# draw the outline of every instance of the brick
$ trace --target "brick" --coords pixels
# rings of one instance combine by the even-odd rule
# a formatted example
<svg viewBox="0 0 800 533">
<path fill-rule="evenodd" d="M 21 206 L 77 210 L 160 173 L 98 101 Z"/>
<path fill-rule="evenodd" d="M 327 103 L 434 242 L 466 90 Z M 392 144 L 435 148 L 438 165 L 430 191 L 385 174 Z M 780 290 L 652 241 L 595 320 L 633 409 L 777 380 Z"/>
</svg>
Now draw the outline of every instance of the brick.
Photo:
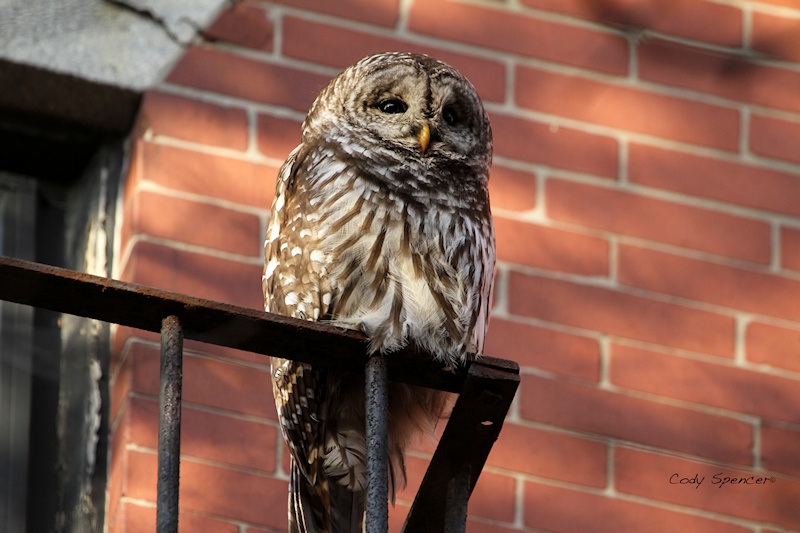
<svg viewBox="0 0 800 533">
<path fill-rule="evenodd" d="M 511 525 L 504 526 L 491 523 L 483 522 L 468 516 L 466 528 L 466 533 L 517 533 L 521 530 Z M 393 531 L 400 531 L 400 529 L 390 530 Z"/>
<path fill-rule="evenodd" d="M 138 196 L 137 189 L 131 186 L 132 194 L 123 196 L 122 201 L 122 207 L 121 211 L 126 214 L 121 219 L 119 226 L 119 249 L 121 252 L 120 256 L 124 256 L 124 251 L 128 249 L 131 244 L 131 240 L 138 231 L 136 227 L 138 222 L 137 217 L 130 216 L 135 210 L 135 206 Z M 112 366 L 116 362 L 112 361 Z"/>
<path fill-rule="evenodd" d="M 122 414 L 112 426 L 112 432 L 110 436 L 110 459 L 108 463 L 108 476 L 106 488 L 107 507 L 106 512 L 106 521 L 109 526 L 122 522 L 122 512 L 120 500 L 125 494 L 127 487 L 128 454 L 126 450 L 128 430 L 130 418 L 128 411 L 124 410 Z"/>
<path fill-rule="evenodd" d="M 413 2 L 409 17 L 408 27 L 412 31 L 453 41 L 461 42 L 529 57 L 615 74 L 626 74 L 628 70 L 628 44 L 623 37 L 611 33 L 540 18 L 521 13 L 469 4 L 446 1 Z"/>
<path fill-rule="evenodd" d="M 737 152 L 739 144 L 739 113 L 735 108 L 712 104 L 636 88 L 620 83 L 605 83 L 573 75 L 560 74 L 536 68 L 518 67 L 516 73 L 515 99 L 520 106 L 537 111 L 627 131 Z"/>
<path fill-rule="evenodd" d="M 766 54 L 772 58 L 796 63 L 800 62 L 800 37 L 797 32 L 800 21 L 797 17 L 790 17 L 785 14 L 779 16 L 755 11 L 752 15 L 752 25 L 751 48 Z"/>
<path fill-rule="evenodd" d="M 669 533 L 676 531 L 700 531 L 712 533 L 749 533 L 751 529 L 699 516 L 666 509 L 660 506 L 624 500 L 600 494 L 528 481 L 524 485 L 524 525 L 537 530 L 557 531 L 565 533 L 580 533 L 599 530 L 610 531 Z"/>
<path fill-rule="evenodd" d="M 478 481 L 470 498 L 468 512 L 470 516 L 486 519 L 513 522 L 515 509 L 515 479 L 509 476 L 483 470 L 480 474 Z M 397 492 L 397 500 L 401 502 L 413 502 L 423 478 L 429 465 L 429 459 L 412 455 L 406 457 L 407 485 Z M 400 506 L 390 507 L 390 523 L 396 522 L 401 526 L 408 510 Z M 390 531 L 399 531 L 399 529 L 390 528 Z"/>
<path fill-rule="evenodd" d="M 116 373 L 120 371 L 120 366 L 124 361 L 124 357 L 126 353 L 128 339 L 134 336 L 138 332 L 143 332 L 140 330 L 117 324 L 110 324 L 110 364 L 109 375 L 113 380 Z"/>
<path fill-rule="evenodd" d="M 646 40 L 638 48 L 639 75 L 644 80 L 689 89 L 738 101 L 794 111 L 800 110 L 800 103 L 796 97 L 795 87 L 800 83 L 800 73 L 788 69 L 755 63 L 735 54 L 721 54 L 694 47 L 658 40 Z"/>
<path fill-rule="evenodd" d="M 760 429 L 761 435 L 760 443 L 761 459 L 761 465 L 768 470 L 784 473 L 800 479 L 800 455 L 798 451 L 800 447 L 800 431 L 778 426 L 767 422 L 762 424 Z"/>
<path fill-rule="evenodd" d="M 800 122 L 754 114 L 750 118 L 750 128 L 748 140 L 750 149 L 754 153 L 765 157 L 788 161 L 792 163 L 800 163 L 800 154 L 794 141 L 800 134 Z"/>
<path fill-rule="evenodd" d="M 300 144 L 301 140 L 301 121 L 268 115 L 260 114 L 257 120 L 257 145 L 260 152 L 268 157 L 275 158 L 283 162 L 294 148 Z"/>
<path fill-rule="evenodd" d="M 273 198 L 278 171 L 277 167 L 243 160 L 150 143 L 146 143 L 141 147 L 142 169 L 142 178 L 171 189 L 265 209 L 269 209 Z"/>
<path fill-rule="evenodd" d="M 726 46 L 739 47 L 742 41 L 742 12 L 737 6 L 718 4 L 713 2 L 692 0 L 613 0 L 600 3 L 583 0 L 522 0 L 522 4 L 528 7 L 561 13 L 628 29 L 645 29 L 667 34 Z"/>
<path fill-rule="evenodd" d="M 402 504 L 397 501 L 394 505 L 390 505 L 388 510 L 389 512 L 389 524 L 388 532 L 401 532 L 410 507 L 410 505 Z"/>
<path fill-rule="evenodd" d="M 288 16 L 283 18 L 283 38 L 282 53 L 286 56 L 337 67 L 342 69 L 354 63 L 365 56 L 381 51 L 401 50 L 407 52 L 427 54 L 447 63 L 460 71 L 475 87 L 482 99 L 495 102 L 503 102 L 505 98 L 505 67 L 501 62 L 455 52 L 449 50 L 422 44 L 416 39 L 409 40 L 363 32 L 299 18 Z M 329 45 L 336 42 L 336 46 Z"/>
<path fill-rule="evenodd" d="M 330 2 L 326 0 L 278 0 L 272 3 L 287 5 L 310 11 L 329 14 L 353 20 L 390 27 L 396 26 L 400 9 L 399 0 L 386 0 L 379 3 L 370 3 L 366 4 L 361 0 L 342 0 L 335 2 Z"/>
<path fill-rule="evenodd" d="M 746 334 L 746 357 L 749 362 L 764 364 L 800 373 L 800 328 L 794 329 L 757 322 L 753 322 L 747 325 Z"/>
<path fill-rule="evenodd" d="M 715 460 L 746 465 L 752 463 L 753 426 L 728 417 L 711 414 L 585 385 L 524 374 L 520 392 L 520 414 L 524 419 L 570 429 Z"/>
<path fill-rule="evenodd" d="M 151 90 L 146 92 L 138 120 L 140 121 L 139 128 L 146 128 L 154 135 L 174 138 L 207 145 L 243 151 L 247 149 L 248 141 L 248 130 L 247 117 L 244 109 L 234 107 L 217 105 L 198 100 Z"/>
<path fill-rule="evenodd" d="M 184 404 L 181 416 L 181 455 L 266 472 L 275 472 L 275 455 L 278 432 L 277 428 L 262 422 L 241 419 L 197 409 Z M 156 399 L 132 398 L 130 406 L 132 416 L 129 437 L 129 442 L 138 446 L 155 450 L 158 446 L 159 404 Z M 259 401 L 270 401 L 266 394 Z"/>
<path fill-rule="evenodd" d="M 498 260 L 545 269 L 590 276 L 607 277 L 609 273 L 609 245 L 606 239 L 570 231 L 494 216 Z"/>
<path fill-rule="evenodd" d="M 628 178 L 630 182 L 707 199 L 713 199 L 741 206 L 800 217 L 800 203 L 796 201 L 795 193 L 800 185 L 800 175 L 773 170 L 763 166 L 747 164 L 663 149 L 631 142 L 629 146 L 628 167 Z"/>
<path fill-rule="evenodd" d="M 224 10 L 205 32 L 206 39 L 225 42 L 261 51 L 270 52 L 273 48 L 274 25 L 268 16 L 266 11 L 248 2 L 241 2 L 233 5 Z"/>
<path fill-rule="evenodd" d="M 800 271 L 800 228 L 788 227 L 783 226 L 780 230 L 780 258 L 782 267 L 793 270 Z"/>
<path fill-rule="evenodd" d="M 430 462 L 430 458 L 412 455 L 406 456 L 406 485 L 399 488 L 397 495 L 398 500 L 408 502 L 413 502 Z"/>
<path fill-rule="evenodd" d="M 771 259 L 771 226 L 766 222 L 707 209 L 699 208 L 645 196 L 639 193 L 624 191 L 616 188 L 600 187 L 557 179 L 548 179 L 546 185 L 546 210 L 549 218 L 623 235 L 641 238 L 767 265 Z"/>
<path fill-rule="evenodd" d="M 800 320 L 800 300 L 796 297 L 800 292 L 800 281 L 766 272 L 730 266 L 627 245 L 620 245 L 618 252 L 618 275 L 620 283 L 656 292 L 714 304 L 739 310 L 792 320 Z"/>
<path fill-rule="evenodd" d="M 167 78 L 168 82 L 208 91 L 215 92 L 254 102 L 284 106 L 303 112 L 307 111 L 319 91 L 327 84 L 331 77 L 281 65 L 277 65 L 240 56 L 231 53 L 210 48 L 193 47 L 186 51 Z"/>
<path fill-rule="evenodd" d="M 270 389 L 271 381 L 268 368 L 262 369 L 185 354 L 183 370 L 183 401 L 262 418 L 277 419 L 274 403 Z M 142 344 L 136 344 L 132 354 L 134 359 L 133 382 L 133 389 L 138 392 L 155 396 L 159 394 L 159 353 L 158 348 Z"/>
<path fill-rule="evenodd" d="M 112 515 L 110 514 L 106 515 L 105 530 L 109 533 L 122 533 L 124 524 L 122 524 L 122 517 L 123 513 L 119 512 Z"/>
<path fill-rule="evenodd" d="M 282 504 L 270 505 L 265 505 L 264 502 L 286 502 L 287 482 L 266 476 L 240 470 L 231 470 L 182 458 L 179 501 L 182 511 L 192 511 L 221 518 L 229 518 L 257 525 L 287 529 L 287 517 Z M 154 453 L 130 450 L 129 487 L 128 497 L 154 502 L 156 498 L 157 457 Z M 276 511 L 276 506 L 280 505 L 281 511 Z"/>
<path fill-rule="evenodd" d="M 769 419 L 796 423 L 800 418 L 800 384 L 797 380 L 770 375 L 730 365 L 701 361 L 650 350 L 613 344 L 609 372 L 611 382 L 620 387 L 719 408 Z"/>
<path fill-rule="evenodd" d="M 766 473 L 704 463 L 681 458 L 622 447 L 617 447 L 615 458 L 615 484 L 618 492 L 649 498 L 714 513 L 793 528 L 800 522 L 800 508 L 795 503 L 800 500 L 800 482 L 775 477 L 775 482 L 767 481 L 761 484 L 721 484 L 723 478 L 753 477 L 753 481 L 760 477 L 772 477 Z M 706 477 L 700 486 L 685 484 L 670 484 L 670 477 L 677 473 L 679 478 Z"/>
<path fill-rule="evenodd" d="M 516 483 L 514 477 L 483 471 L 480 476 L 470 497 L 468 505 L 468 514 L 471 516 L 506 522 L 513 522 L 515 513 L 515 489 Z"/>
<path fill-rule="evenodd" d="M 611 289 L 571 283 L 566 281 L 526 275 L 511 271 L 508 283 L 509 289 L 509 309 L 511 313 L 627 338 L 729 358 L 733 357 L 734 323 L 732 318 L 720 314 L 624 293 Z"/>
<path fill-rule="evenodd" d="M 112 426 L 118 421 L 123 413 L 123 408 L 131 392 L 132 382 L 132 358 L 126 356 L 117 370 L 112 369 L 110 373 L 110 382 L 109 386 L 110 392 L 110 399 L 109 418 Z M 128 350 L 128 355 L 130 354 L 130 350 Z"/>
<path fill-rule="evenodd" d="M 125 520 L 124 533 L 152 533 L 155 527 L 157 511 L 155 507 L 139 505 L 132 502 L 123 502 Z M 228 522 L 186 511 L 180 511 L 177 519 L 181 530 L 188 531 L 204 531 L 218 533 L 239 533 L 238 524 Z"/>
<path fill-rule="evenodd" d="M 495 154 L 501 156 L 522 161 L 611 178 L 616 178 L 618 171 L 618 142 L 610 137 L 588 133 L 581 130 L 527 120 L 513 116 L 490 113 L 493 132 Z"/>
<path fill-rule="evenodd" d="M 800 9 L 800 0 L 762 0 L 760 2 L 774 5 L 787 7 L 795 9 Z"/>
<path fill-rule="evenodd" d="M 248 264 L 198 253 L 173 248 L 145 241 L 139 241 L 134 244 L 127 262 L 123 268 L 121 279 L 165 290 L 256 309 L 263 309 L 263 299 L 261 287 L 262 267 L 258 264 Z"/>
<path fill-rule="evenodd" d="M 600 354 L 599 343 L 592 338 L 502 319 L 496 317 L 491 319 L 484 349 L 485 354 L 516 361 L 523 367 L 531 367 L 561 375 L 570 376 L 589 381 L 598 381 L 600 374 Z"/>
<path fill-rule="evenodd" d="M 525 474 L 599 488 L 606 487 L 606 473 L 607 450 L 606 445 L 600 442 L 558 432 L 506 423 L 487 460 L 487 465 Z M 536 450 L 533 455 L 530 450 Z"/>
<path fill-rule="evenodd" d="M 150 144 L 142 138 L 147 134 L 144 127 L 145 120 L 136 120 L 130 136 L 130 156 L 128 164 L 127 174 L 120 185 L 123 199 L 131 196 L 143 179 L 143 173 L 145 165 L 144 160 L 144 152 Z"/>
<path fill-rule="evenodd" d="M 491 169 L 489 188 L 492 209 L 497 208 L 515 211 L 527 211 L 536 208 L 537 190 L 536 177 L 533 173 L 515 169 L 502 165 L 494 164 Z"/>
<path fill-rule="evenodd" d="M 198 202 L 146 191 L 141 191 L 132 200 L 133 209 L 127 216 L 132 222 L 132 232 L 257 258 L 262 254 L 261 222 L 256 215 L 233 210 L 208 203 Z"/>
</svg>

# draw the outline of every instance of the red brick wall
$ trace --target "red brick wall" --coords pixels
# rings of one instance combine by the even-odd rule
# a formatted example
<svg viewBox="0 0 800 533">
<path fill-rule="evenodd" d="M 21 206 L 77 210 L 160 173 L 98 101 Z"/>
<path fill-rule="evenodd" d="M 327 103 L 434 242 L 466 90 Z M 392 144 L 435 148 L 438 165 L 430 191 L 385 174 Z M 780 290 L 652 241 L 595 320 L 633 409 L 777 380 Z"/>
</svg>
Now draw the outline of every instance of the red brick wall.
<svg viewBox="0 0 800 533">
<path fill-rule="evenodd" d="M 523 372 L 520 392 L 470 503 L 469 532 L 555 531 L 659 531 L 768 532 L 800 529 L 800 4 L 797 0 L 495 0 L 473 1 L 415 0 L 245 1 L 223 13 L 207 33 L 208 42 L 188 49 L 161 86 L 147 94 L 134 139 L 133 159 L 125 191 L 119 276 L 125 279 L 260 309 L 261 244 L 277 168 L 299 139 L 299 123 L 317 91 L 340 69 L 369 53 L 394 49 L 427 52 L 459 67 L 478 87 L 493 120 L 496 154 L 491 190 L 498 236 L 499 263 L 495 309 L 485 353 L 519 361 Z M 277 427 L 264 357 L 189 342 L 187 346 L 180 520 L 183 531 L 257 532 L 285 530 L 287 455 Z M 158 342 L 154 336 L 120 328 L 117 332 L 113 384 L 114 441 L 108 521 L 113 532 L 153 531 L 155 508 Z M 398 530 L 432 448 L 423 446 L 409 457 L 410 486 L 391 513 L 392 527 Z M 714 485 L 716 475 L 775 478 L 759 485 Z M 700 487 L 670 483 L 698 476 Z"/>
</svg>

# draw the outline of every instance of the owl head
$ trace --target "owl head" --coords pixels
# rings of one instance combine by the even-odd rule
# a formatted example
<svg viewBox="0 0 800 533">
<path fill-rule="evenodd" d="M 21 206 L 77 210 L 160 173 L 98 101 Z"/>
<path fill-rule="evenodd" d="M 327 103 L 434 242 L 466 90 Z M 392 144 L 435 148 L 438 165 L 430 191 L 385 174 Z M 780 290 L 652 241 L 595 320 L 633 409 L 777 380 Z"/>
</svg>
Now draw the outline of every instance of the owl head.
<svg viewBox="0 0 800 533">
<path fill-rule="evenodd" d="M 396 182 L 401 188 L 412 174 L 417 182 L 426 178 L 436 181 L 471 180 L 485 187 L 491 161 L 492 139 L 489 121 L 480 99 L 471 83 L 451 66 L 425 55 L 393 52 L 366 57 L 345 70 L 325 87 L 314 102 L 303 126 L 304 143 L 318 145 L 323 144 L 343 153 L 342 158 L 368 171 L 383 169 L 383 179 Z"/>
</svg>

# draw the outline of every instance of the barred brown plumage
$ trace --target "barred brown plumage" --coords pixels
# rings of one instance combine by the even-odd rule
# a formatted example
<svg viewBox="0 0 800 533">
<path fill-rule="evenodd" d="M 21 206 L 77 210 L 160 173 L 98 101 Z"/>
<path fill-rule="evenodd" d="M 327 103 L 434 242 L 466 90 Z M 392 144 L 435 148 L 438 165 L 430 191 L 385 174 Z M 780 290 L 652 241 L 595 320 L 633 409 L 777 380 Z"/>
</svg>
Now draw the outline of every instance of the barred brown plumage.
<svg viewBox="0 0 800 533">
<path fill-rule="evenodd" d="M 389 353 L 411 343 L 429 352 L 444 365 L 457 365 L 482 348 L 488 318 L 495 257 L 494 238 L 487 187 L 492 148 L 490 122 L 472 85 L 452 67 L 427 56 L 399 52 L 369 56 L 342 72 L 321 91 L 304 121 L 302 141 L 281 167 L 266 237 L 263 284 L 267 311 L 312 320 L 326 320 L 345 327 L 362 329 L 370 339 L 369 350 Z M 365 477 L 364 378 L 336 370 L 324 370 L 283 359 L 272 359 L 273 388 L 281 426 L 292 456 L 289 505 L 290 532 L 331 532 L 361 531 Z M 443 413 L 443 393 L 391 383 L 389 393 L 389 443 L 393 484 L 404 484 L 403 450 L 416 431 L 430 431 Z"/>
</svg>

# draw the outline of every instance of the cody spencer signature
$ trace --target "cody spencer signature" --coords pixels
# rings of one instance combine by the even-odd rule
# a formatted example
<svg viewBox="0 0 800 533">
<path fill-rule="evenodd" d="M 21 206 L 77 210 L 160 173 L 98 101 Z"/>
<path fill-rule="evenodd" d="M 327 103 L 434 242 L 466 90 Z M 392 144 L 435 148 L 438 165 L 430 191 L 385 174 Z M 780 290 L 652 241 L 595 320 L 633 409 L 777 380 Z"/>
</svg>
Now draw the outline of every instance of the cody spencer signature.
<svg viewBox="0 0 800 533">
<path fill-rule="evenodd" d="M 710 485 L 716 485 L 718 489 L 728 485 L 762 485 L 775 483 L 777 479 L 773 476 L 740 476 L 742 477 L 727 476 L 720 472 L 712 476 L 710 480 Z M 706 481 L 706 476 L 701 476 L 697 473 L 690 477 L 686 477 L 674 472 L 669 479 L 669 483 L 675 485 L 685 485 L 689 486 L 693 485 L 696 490 Z"/>
</svg>

